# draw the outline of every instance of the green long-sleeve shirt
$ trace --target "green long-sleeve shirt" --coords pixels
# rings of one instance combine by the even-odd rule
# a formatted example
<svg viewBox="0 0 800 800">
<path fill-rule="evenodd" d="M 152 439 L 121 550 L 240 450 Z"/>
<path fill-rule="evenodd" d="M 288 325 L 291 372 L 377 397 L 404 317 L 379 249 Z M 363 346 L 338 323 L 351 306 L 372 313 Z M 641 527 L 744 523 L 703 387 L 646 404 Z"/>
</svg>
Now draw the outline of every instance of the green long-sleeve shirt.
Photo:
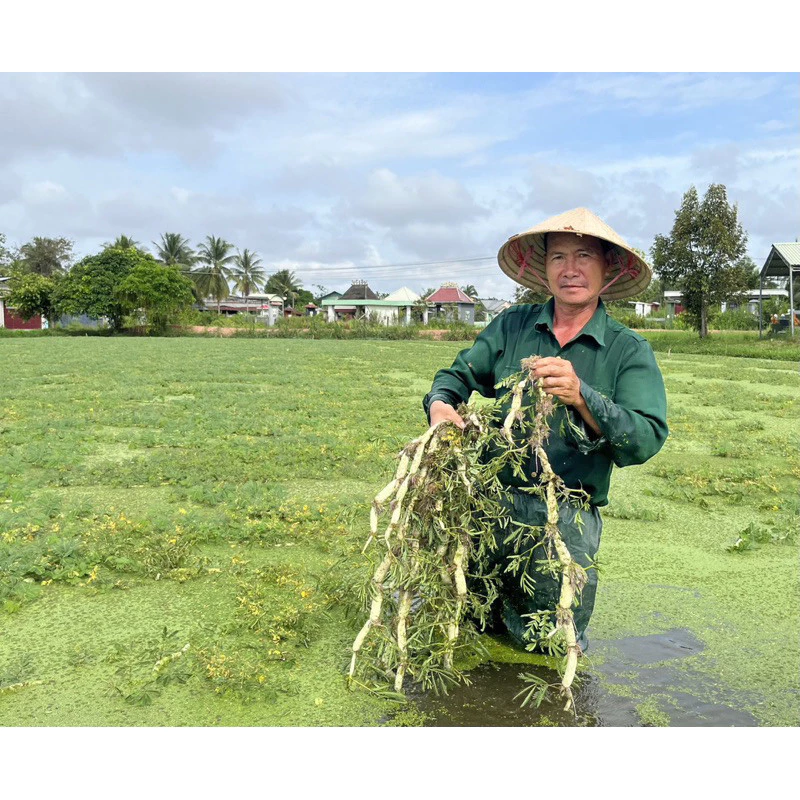
<svg viewBox="0 0 800 800">
<path fill-rule="evenodd" d="M 601 432 L 600 438 L 592 432 L 573 408 L 559 404 L 551 422 L 551 433 L 546 449 L 553 468 L 569 488 L 582 488 L 590 494 L 592 505 L 607 505 L 611 472 L 614 464 L 621 467 L 645 462 L 659 451 L 668 435 L 665 387 L 650 344 L 643 337 L 609 317 L 601 300 L 594 315 L 577 336 L 561 347 L 552 331 L 554 300 L 542 305 L 516 305 L 504 311 L 481 332 L 472 347 L 461 352 L 450 368 L 436 373 L 430 393 L 422 400 L 426 415 L 433 400 L 441 400 L 453 406 L 466 401 L 474 390 L 487 397 L 502 397 L 509 389 L 494 389 L 497 383 L 520 369 L 520 360 L 533 355 L 560 357 L 570 361 L 581 383 L 581 393 Z M 567 412 L 580 434 L 564 423 Z M 508 485 L 520 485 L 520 479 L 504 476 Z M 526 474 L 535 473 L 536 467 L 533 457 Z"/>
</svg>

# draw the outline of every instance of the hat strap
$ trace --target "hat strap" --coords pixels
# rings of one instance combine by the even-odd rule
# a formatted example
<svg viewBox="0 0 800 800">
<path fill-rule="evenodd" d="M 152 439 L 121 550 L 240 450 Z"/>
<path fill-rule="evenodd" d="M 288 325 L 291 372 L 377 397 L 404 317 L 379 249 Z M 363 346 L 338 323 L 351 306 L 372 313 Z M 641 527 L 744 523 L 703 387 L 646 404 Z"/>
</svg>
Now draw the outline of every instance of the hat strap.
<svg viewBox="0 0 800 800">
<path fill-rule="evenodd" d="M 627 263 L 621 267 L 617 275 L 600 289 L 600 295 L 618 280 L 623 277 L 629 276 L 633 278 L 638 277 L 641 271 L 639 267 L 637 266 L 635 258 L 632 253 L 627 253 Z"/>
<path fill-rule="evenodd" d="M 519 270 L 517 274 L 517 282 L 521 279 L 523 275 L 526 271 L 538 280 L 544 286 L 548 293 L 551 293 L 551 288 L 541 277 L 535 269 L 530 264 L 528 260 L 532 252 L 532 248 L 528 248 L 523 252 L 522 247 L 519 240 L 515 240 L 509 247 L 509 251 L 514 262 L 519 266 Z"/>
</svg>

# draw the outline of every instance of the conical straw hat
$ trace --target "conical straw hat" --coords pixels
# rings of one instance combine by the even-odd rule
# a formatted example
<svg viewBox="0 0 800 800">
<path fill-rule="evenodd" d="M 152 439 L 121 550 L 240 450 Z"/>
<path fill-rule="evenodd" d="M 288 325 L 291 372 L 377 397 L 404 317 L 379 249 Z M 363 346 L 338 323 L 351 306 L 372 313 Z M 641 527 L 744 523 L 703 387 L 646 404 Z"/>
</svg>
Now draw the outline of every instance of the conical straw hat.
<svg viewBox="0 0 800 800">
<path fill-rule="evenodd" d="M 606 300 L 618 300 L 638 294 L 648 286 L 652 277 L 652 271 L 649 265 L 633 251 L 629 244 L 601 219 L 588 209 L 580 207 L 550 218 L 526 231 L 511 237 L 501 248 L 498 254 L 498 262 L 503 272 L 516 282 L 526 287 L 541 291 L 546 288 L 545 262 L 545 234 L 561 232 L 589 235 L 605 240 L 614 246 L 610 255 L 611 266 L 606 283 L 612 282 L 600 295 Z"/>
</svg>

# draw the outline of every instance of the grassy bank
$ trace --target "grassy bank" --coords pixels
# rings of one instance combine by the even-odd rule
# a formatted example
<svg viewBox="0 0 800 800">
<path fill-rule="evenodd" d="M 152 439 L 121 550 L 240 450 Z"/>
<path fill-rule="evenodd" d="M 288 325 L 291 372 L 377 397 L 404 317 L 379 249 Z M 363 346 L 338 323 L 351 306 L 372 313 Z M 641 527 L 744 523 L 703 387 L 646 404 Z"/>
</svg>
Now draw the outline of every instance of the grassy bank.
<svg viewBox="0 0 800 800">
<path fill-rule="evenodd" d="M 393 471 L 393 454 L 425 425 L 420 402 L 436 370 L 449 363 L 464 343 L 170 338 L 10 338 L 0 343 L 5 369 L 0 387 L 0 725 L 370 725 L 393 716 L 397 705 L 345 687 L 343 676 L 358 619 L 350 615 L 355 585 L 373 571 L 360 549 L 366 537 L 368 502 Z M 686 626 L 706 648 L 685 662 L 730 702 L 732 698 L 763 724 L 798 724 L 796 631 L 800 622 L 796 545 L 784 534 L 796 526 L 800 378 L 793 363 L 677 353 L 674 348 L 659 354 L 669 393 L 671 436 L 663 452 L 646 466 L 616 471 L 601 551 L 601 587 L 590 633 L 598 643 Z M 726 550 L 748 528 L 750 547 Z M 655 704 L 668 715 L 671 686 Z"/>
<path fill-rule="evenodd" d="M 362 320 L 329 323 L 320 317 L 281 320 L 275 327 L 267 327 L 251 318 L 239 317 L 215 317 L 213 323 L 199 326 L 183 325 L 172 325 L 165 336 L 170 337 L 341 340 L 436 340 L 466 342 L 474 340 L 480 332 L 480 328 L 460 323 L 444 324 L 440 323 L 386 326 Z M 765 335 L 760 339 L 757 331 L 715 331 L 703 340 L 695 331 L 640 329 L 639 333 L 646 337 L 656 352 L 729 356 L 787 361 L 800 361 L 800 334 L 793 338 L 785 334 L 778 336 Z M 61 337 L 141 337 L 140 331 L 128 330 L 115 334 L 104 328 L 97 329 L 73 326 L 41 331 L 13 331 L 0 328 L 0 338 L 23 339 Z"/>
<path fill-rule="evenodd" d="M 800 361 L 800 333 L 793 338 L 783 334 L 777 337 L 764 335 L 760 340 L 757 331 L 715 331 L 703 340 L 695 331 L 663 331 L 642 330 L 638 331 L 649 340 L 655 352 L 665 352 L 767 359 L 783 361 Z"/>
</svg>

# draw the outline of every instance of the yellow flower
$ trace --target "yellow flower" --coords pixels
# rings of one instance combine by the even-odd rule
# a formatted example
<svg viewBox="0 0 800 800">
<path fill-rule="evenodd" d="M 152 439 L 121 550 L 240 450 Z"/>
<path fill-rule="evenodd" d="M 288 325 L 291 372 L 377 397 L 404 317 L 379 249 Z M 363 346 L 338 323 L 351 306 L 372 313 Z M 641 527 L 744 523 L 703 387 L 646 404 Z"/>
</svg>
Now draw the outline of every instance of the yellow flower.
<svg viewBox="0 0 800 800">
<path fill-rule="evenodd" d="M 187 511 L 183 508 L 179 508 L 179 513 L 183 515 L 187 515 Z"/>
</svg>

